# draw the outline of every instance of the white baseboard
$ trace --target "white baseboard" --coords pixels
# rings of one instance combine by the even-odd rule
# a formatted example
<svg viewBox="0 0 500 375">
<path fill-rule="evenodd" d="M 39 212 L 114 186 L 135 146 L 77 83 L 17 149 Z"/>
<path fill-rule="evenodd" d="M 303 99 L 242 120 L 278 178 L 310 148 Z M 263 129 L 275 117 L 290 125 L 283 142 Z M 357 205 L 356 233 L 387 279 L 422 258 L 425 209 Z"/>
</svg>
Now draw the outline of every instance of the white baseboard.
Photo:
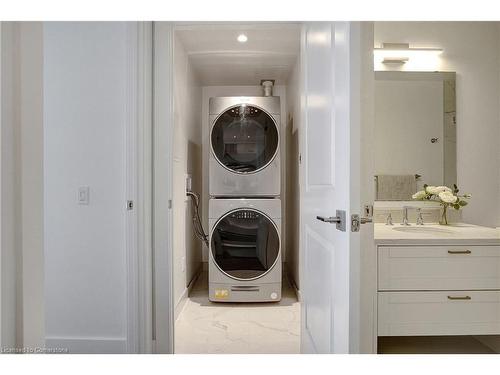
<svg viewBox="0 0 500 375">
<path fill-rule="evenodd" d="M 175 306 L 174 311 L 174 321 L 176 321 L 183 309 L 187 301 L 189 294 L 197 280 L 201 274 L 203 269 L 203 265 L 200 265 L 194 276 L 188 286 L 184 289 Z"/>
<path fill-rule="evenodd" d="M 46 337 L 45 342 L 46 347 L 49 351 L 49 354 L 51 349 L 55 349 L 53 353 L 85 354 L 118 354 L 127 353 L 127 338 L 118 338 L 82 337 Z"/>
<path fill-rule="evenodd" d="M 300 289 L 297 286 L 295 282 L 287 265 L 284 264 L 284 267 L 283 267 L 286 271 L 286 276 L 288 281 L 294 290 L 297 296 L 298 301 L 301 302 L 302 302 L 302 297 Z"/>
</svg>

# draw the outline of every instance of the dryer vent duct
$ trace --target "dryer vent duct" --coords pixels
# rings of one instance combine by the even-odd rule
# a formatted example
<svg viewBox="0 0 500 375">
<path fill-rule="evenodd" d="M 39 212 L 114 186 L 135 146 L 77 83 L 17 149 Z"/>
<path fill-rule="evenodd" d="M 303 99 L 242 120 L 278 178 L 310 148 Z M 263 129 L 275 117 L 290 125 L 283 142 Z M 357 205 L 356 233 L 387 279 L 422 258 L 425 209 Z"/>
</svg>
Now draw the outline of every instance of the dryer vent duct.
<svg viewBox="0 0 500 375">
<path fill-rule="evenodd" d="M 262 80 L 261 83 L 262 87 L 263 85 L 264 92 L 264 96 L 267 97 L 273 96 L 273 92 L 274 80 Z"/>
</svg>

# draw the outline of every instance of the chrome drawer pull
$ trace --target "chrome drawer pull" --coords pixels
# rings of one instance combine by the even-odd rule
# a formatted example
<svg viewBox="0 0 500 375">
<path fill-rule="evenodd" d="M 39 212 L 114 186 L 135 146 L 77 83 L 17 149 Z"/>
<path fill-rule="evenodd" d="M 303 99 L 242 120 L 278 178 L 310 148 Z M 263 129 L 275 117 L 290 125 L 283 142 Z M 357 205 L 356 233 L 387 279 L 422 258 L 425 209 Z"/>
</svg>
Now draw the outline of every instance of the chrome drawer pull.
<svg viewBox="0 0 500 375">
<path fill-rule="evenodd" d="M 469 250 L 448 250 L 448 253 L 451 254 L 471 254 L 471 251 Z"/>
<path fill-rule="evenodd" d="M 448 296 L 446 297 L 450 300 L 471 300 L 471 297 L 469 296 L 464 296 L 456 297 L 452 296 Z"/>
</svg>

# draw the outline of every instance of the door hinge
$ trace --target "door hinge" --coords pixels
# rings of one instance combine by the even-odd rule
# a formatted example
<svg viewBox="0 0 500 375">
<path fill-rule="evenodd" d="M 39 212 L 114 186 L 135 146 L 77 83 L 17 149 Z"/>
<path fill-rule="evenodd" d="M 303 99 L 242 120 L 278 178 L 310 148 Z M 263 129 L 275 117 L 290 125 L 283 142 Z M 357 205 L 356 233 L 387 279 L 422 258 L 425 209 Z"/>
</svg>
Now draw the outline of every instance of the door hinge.
<svg viewBox="0 0 500 375">
<path fill-rule="evenodd" d="M 172 201 L 170 198 L 168 201 L 168 208 L 171 209 L 172 207 Z"/>
<path fill-rule="evenodd" d="M 127 210 L 133 210 L 134 206 L 134 202 L 132 200 L 128 200 L 127 203 Z"/>
</svg>

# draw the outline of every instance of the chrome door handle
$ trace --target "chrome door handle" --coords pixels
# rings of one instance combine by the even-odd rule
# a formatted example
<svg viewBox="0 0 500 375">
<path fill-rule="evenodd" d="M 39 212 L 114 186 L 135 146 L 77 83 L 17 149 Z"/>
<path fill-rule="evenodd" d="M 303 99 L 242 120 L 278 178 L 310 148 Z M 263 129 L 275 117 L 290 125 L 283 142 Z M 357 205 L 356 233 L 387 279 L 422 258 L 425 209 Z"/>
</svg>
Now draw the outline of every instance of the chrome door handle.
<svg viewBox="0 0 500 375">
<path fill-rule="evenodd" d="M 329 223 L 339 223 L 341 222 L 341 218 L 337 216 L 333 217 L 329 217 L 317 216 L 316 218 L 321 221 Z"/>
<path fill-rule="evenodd" d="M 336 216 L 334 217 L 330 217 L 316 216 L 316 220 L 317 219 L 323 222 L 334 224 L 336 224 L 336 229 L 340 230 L 341 231 L 345 231 L 346 229 L 346 215 L 345 211 L 341 210 L 336 210 Z"/>
<path fill-rule="evenodd" d="M 360 224 L 372 223 L 373 219 L 372 221 L 372 218 L 368 217 L 361 217 L 360 220 Z"/>
</svg>

